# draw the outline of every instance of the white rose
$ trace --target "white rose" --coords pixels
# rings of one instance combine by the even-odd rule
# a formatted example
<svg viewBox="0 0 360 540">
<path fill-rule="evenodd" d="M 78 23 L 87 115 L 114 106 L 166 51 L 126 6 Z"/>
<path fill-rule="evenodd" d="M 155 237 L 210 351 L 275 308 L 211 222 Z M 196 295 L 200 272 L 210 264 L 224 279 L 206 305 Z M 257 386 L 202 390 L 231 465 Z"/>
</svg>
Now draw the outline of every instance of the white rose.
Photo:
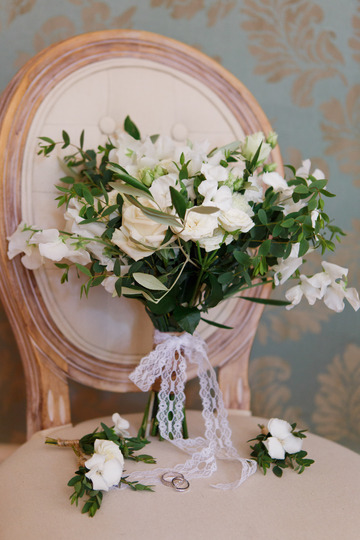
<svg viewBox="0 0 360 540">
<path fill-rule="evenodd" d="M 148 256 L 155 252 L 160 246 L 164 239 L 167 230 L 167 226 L 158 223 L 150 219 L 142 212 L 140 208 L 130 204 L 124 203 L 121 228 L 115 230 L 111 241 L 121 249 L 125 253 L 136 261 Z M 146 199 L 141 199 L 139 202 L 148 207 L 156 208 L 152 202 Z"/>
<path fill-rule="evenodd" d="M 101 490 L 108 491 L 110 487 L 118 485 L 121 479 L 124 463 L 124 458 L 118 446 L 113 441 L 96 439 L 94 446 L 94 453 L 92 457 L 85 462 L 85 467 L 90 470 L 84 475 L 92 481 L 94 490 Z"/>
<path fill-rule="evenodd" d="M 218 225 L 218 221 L 216 215 L 212 214 L 204 214 L 197 212 L 193 209 L 189 209 L 186 213 L 185 218 L 185 225 L 183 230 L 179 234 L 180 238 L 186 241 L 191 240 L 195 242 L 204 239 L 204 238 L 213 236 L 213 234 Z"/>
<path fill-rule="evenodd" d="M 229 232 L 239 231 L 242 232 L 247 232 L 255 225 L 253 221 L 247 213 L 235 207 L 234 207 L 225 212 L 220 212 L 219 218 L 219 222 L 223 229 Z"/>
<path fill-rule="evenodd" d="M 261 143 L 262 143 L 258 159 L 257 164 L 260 164 L 265 161 L 271 152 L 271 148 L 270 144 L 266 143 L 264 139 L 264 135 L 262 132 L 258 132 L 246 137 L 241 147 L 241 153 L 244 158 L 248 161 L 252 161 Z"/>
<path fill-rule="evenodd" d="M 246 213 L 251 217 L 255 214 L 254 213 L 246 197 L 243 195 L 239 193 L 234 193 L 232 196 L 232 206 L 241 210 Z"/>
<path fill-rule="evenodd" d="M 206 252 L 210 252 L 219 249 L 221 245 L 224 241 L 224 233 L 218 229 L 214 233 L 211 237 L 205 237 L 199 240 L 200 247 L 204 248 Z M 231 235 L 227 235 L 225 239 L 225 244 L 228 245 L 235 238 Z"/>
</svg>

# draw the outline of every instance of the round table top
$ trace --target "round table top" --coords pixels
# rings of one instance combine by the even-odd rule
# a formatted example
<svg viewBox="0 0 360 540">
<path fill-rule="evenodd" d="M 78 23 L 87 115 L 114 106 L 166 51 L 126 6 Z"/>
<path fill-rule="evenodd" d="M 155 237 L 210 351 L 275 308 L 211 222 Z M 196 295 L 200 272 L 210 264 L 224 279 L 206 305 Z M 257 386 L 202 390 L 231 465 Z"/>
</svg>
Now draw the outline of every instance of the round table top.
<svg viewBox="0 0 360 540">
<path fill-rule="evenodd" d="M 112 426 L 110 417 L 84 422 L 74 427 L 70 425 L 37 433 L 0 466 L 0 536 L 2 540 L 35 539 L 69 540 L 78 537 L 97 540 L 111 540 L 115 537 L 182 540 L 188 538 L 201 539 L 289 540 L 320 539 L 334 539 L 358 540 L 360 536 L 359 496 L 360 492 L 360 456 L 344 447 L 309 433 L 304 442 L 304 448 L 315 463 L 300 476 L 288 468 L 279 480 L 271 471 L 265 475 L 259 470 L 237 489 L 224 491 L 212 488 L 210 484 L 233 481 L 240 477 L 240 463 L 220 462 L 217 472 L 210 479 L 193 479 L 189 491 L 181 493 L 162 485 L 157 485 L 154 492 L 135 492 L 129 489 L 110 491 L 104 494 L 102 506 L 92 519 L 70 504 L 69 497 L 73 489 L 66 485 L 76 470 L 76 458 L 71 450 L 44 445 L 45 434 L 63 438 L 78 438 L 98 427 L 101 421 Z M 242 457 L 249 458 L 250 450 L 248 441 L 259 433 L 258 423 L 267 423 L 262 419 L 238 414 L 234 411 L 228 414 L 233 434 L 232 441 Z M 125 461 L 126 473 L 141 468 L 148 470 L 152 467 L 172 467 L 185 461 L 186 455 L 169 443 L 153 439 L 145 451 L 157 458 L 157 466 Z M 188 411 L 188 423 L 191 436 L 203 435 L 203 424 L 200 411 Z M 135 434 L 140 423 L 140 415 L 126 415 L 131 424 L 131 434 Z"/>
</svg>

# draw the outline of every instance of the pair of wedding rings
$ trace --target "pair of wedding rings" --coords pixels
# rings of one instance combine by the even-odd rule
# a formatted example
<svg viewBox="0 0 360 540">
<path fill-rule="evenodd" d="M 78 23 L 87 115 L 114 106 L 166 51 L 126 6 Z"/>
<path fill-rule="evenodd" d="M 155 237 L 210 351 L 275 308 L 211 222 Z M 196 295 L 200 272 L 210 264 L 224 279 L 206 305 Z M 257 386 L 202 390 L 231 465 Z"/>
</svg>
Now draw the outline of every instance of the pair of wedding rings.
<svg viewBox="0 0 360 540">
<path fill-rule="evenodd" d="M 161 482 L 166 486 L 172 487 L 176 489 L 176 491 L 181 491 L 179 492 L 185 491 L 190 487 L 190 483 L 181 473 L 174 471 L 169 471 L 164 473 L 161 477 Z"/>
</svg>

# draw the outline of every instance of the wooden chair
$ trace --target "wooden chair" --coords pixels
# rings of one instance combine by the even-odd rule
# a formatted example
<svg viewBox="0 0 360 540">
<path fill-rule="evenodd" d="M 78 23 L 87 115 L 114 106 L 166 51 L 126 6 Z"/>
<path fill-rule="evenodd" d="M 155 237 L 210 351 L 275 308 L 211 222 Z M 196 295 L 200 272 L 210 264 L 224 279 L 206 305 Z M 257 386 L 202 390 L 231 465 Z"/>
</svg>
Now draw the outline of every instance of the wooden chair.
<svg viewBox="0 0 360 540">
<path fill-rule="evenodd" d="M 258 130 L 269 131 L 270 125 L 255 100 L 242 84 L 215 62 L 189 47 L 163 37 L 136 31 L 111 31 L 79 36 L 49 48 L 38 55 L 23 68 L 7 88 L 0 103 L 1 269 L 0 279 L 1 295 L 16 336 L 23 360 L 27 382 L 29 435 L 36 431 L 30 439 L 0 465 L 0 535 L 2 540 L 70 539 L 80 537 L 109 540 L 119 535 L 150 540 L 195 538 L 200 539 L 277 538 L 281 540 L 311 538 L 359 538 L 358 493 L 360 478 L 359 455 L 309 433 L 306 449 L 317 464 L 299 478 L 293 471 L 280 480 L 270 473 L 265 479 L 260 470 L 237 490 L 220 491 L 211 488 L 212 479 L 195 479 L 185 495 L 160 484 L 152 494 L 115 490 L 105 495 L 102 507 L 92 520 L 68 503 L 71 490 L 66 484 L 76 469 L 76 458 L 69 449 L 51 448 L 44 444 L 45 435 L 76 440 L 99 426 L 99 418 L 74 426 L 69 425 L 70 411 L 67 383 L 69 378 L 96 387 L 120 392 L 134 390 L 127 377 L 141 356 L 152 348 L 152 328 L 141 307 L 134 301 L 113 298 L 99 288 L 93 289 L 89 300 L 79 299 L 79 284 L 73 279 L 70 284 L 60 285 L 58 272 L 51 266 L 34 273 L 26 270 L 18 258 L 10 262 L 7 257 L 6 237 L 13 233 L 21 219 L 47 227 L 61 225 L 57 220 L 54 185 L 62 173 L 55 159 L 44 160 L 36 155 L 37 137 L 43 135 L 58 138 L 63 128 L 74 138 L 85 128 L 89 146 L 100 143 L 129 114 L 144 132 L 161 132 L 177 138 L 208 138 L 216 145 Z M 212 364 L 219 367 L 220 382 L 227 407 L 249 409 L 247 366 L 250 349 L 262 309 L 261 305 L 235 300 L 222 306 L 211 316 L 236 328 L 231 331 L 203 327 L 199 330 L 207 340 Z M 245 459 L 251 453 L 247 441 L 258 434 L 257 424 L 266 421 L 233 412 L 229 416 L 234 446 Z M 183 453 L 168 442 L 153 440 L 148 451 L 157 458 L 159 467 L 171 468 L 185 459 Z M 221 461 L 215 482 L 231 481 L 239 477 L 239 462 L 225 463 Z M 199 411 L 189 411 L 188 418 L 192 438 L 204 433 Z M 140 415 L 128 415 L 133 431 Z M 280 154 L 274 153 L 273 158 L 281 165 Z M 269 291 L 256 289 L 256 294 L 267 295 Z"/>
<path fill-rule="evenodd" d="M 60 270 L 50 266 L 31 273 L 23 267 L 18 256 L 10 262 L 7 257 L 7 237 L 12 234 L 21 220 L 44 227 L 61 227 L 61 212 L 56 212 L 55 185 L 62 174 L 58 161 L 37 156 L 38 136 L 49 136 L 58 141 L 63 128 L 76 140 L 85 128 L 87 147 L 103 143 L 114 130 L 122 126 L 125 117 L 128 113 L 144 133 L 164 133 L 178 140 L 207 138 L 215 145 L 220 145 L 256 131 L 269 132 L 271 128 L 263 112 L 250 92 L 233 76 L 216 62 L 194 49 L 165 37 L 140 31 L 115 30 L 81 35 L 45 49 L 24 66 L 5 90 L 0 103 L 0 211 L 1 235 L 0 244 L 1 270 L 0 283 L 1 297 L 15 334 L 23 362 L 27 384 L 27 423 L 29 436 L 37 430 L 70 423 L 68 378 L 101 389 L 118 392 L 137 390 L 127 378 L 141 357 L 152 349 L 152 327 L 141 306 L 132 300 L 114 299 L 100 287 L 92 290 L 88 300 L 79 298 L 79 284 L 75 278 L 60 286 Z M 204 325 L 199 330 L 208 343 L 211 363 L 219 368 L 219 380 L 227 407 L 249 410 L 250 398 L 247 370 L 250 351 L 263 305 L 232 299 L 210 315 L 218 321 L 235 327 L 231 332 Z M 268 296 L 268 289 L 255 288 L 251 294 Z M 280 153 L 274 150 L 272 158 L 281 165 Z M 190 368 L 188 378 L 196 375 Z"/>
</svg>

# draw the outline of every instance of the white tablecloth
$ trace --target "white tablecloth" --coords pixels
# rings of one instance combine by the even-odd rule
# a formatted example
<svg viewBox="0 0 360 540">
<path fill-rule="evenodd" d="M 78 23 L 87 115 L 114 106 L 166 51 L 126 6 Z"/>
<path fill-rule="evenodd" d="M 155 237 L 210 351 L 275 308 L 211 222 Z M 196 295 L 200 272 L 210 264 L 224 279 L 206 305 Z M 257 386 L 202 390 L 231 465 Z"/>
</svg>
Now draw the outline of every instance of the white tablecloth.
<svg viewBox="0 0 360 540">
<path fill-rule="evenodd" d="M 104 495 L 102 506 L 93 519 L 81 514 L 80 509 L 70 505 L 69 499 L 72 489 L 66 485 L 76 470 L 76 459 L 71 449 L 52 447 L 44 444 L 45 433 L 64 438 L 78 438 L 94 429 L 101 421 L 97 419 L 80 424 L 37 433 L 0 466 L 0 540 L 38 539 L 71 540 L 76 538 L 111 540 L 115 538 L 150 539 L 240 540 L 360 540 L 360 455 L 311 433 L 304 442 L 304 448 L 316 462 L 300 476 L 287 468 L 281 480 L 269 471 L 265 477 L 260 470 L 236 490 L 222 491 L 212 488 L 209 484 L 234 480 L 240 473 L 240 464 L 220 462 L 218 471 L 209 480 L 192 480 L 190 491 L 181 493 L 162 485 L 157 486 L 155 492 L 134 492 L 130 490 L 113 490 Z M 258 423 L 265 422 L 261 419 L 230 413 L 230 423 L 233 430 L 233 441 L 242 457 L 249 457 L 250 451 L 247 440 L 259 434 Z M 157 457 L 158 464 L 153 466 L 126 461 L 126 472 L 131 472 L 134 468 L 171 467 L 184 461 L 186 456 L 169 443 L 155 440 L 143 451 Z M 191 436 L 202 435 L 203 428 L 200 412 L 190 411 L 187 416 Z M 140 422 L 140 415 L 128 415 L 134 435 Z M 111 426 L 111 418 L 100 419 Z"/>
</svg>

